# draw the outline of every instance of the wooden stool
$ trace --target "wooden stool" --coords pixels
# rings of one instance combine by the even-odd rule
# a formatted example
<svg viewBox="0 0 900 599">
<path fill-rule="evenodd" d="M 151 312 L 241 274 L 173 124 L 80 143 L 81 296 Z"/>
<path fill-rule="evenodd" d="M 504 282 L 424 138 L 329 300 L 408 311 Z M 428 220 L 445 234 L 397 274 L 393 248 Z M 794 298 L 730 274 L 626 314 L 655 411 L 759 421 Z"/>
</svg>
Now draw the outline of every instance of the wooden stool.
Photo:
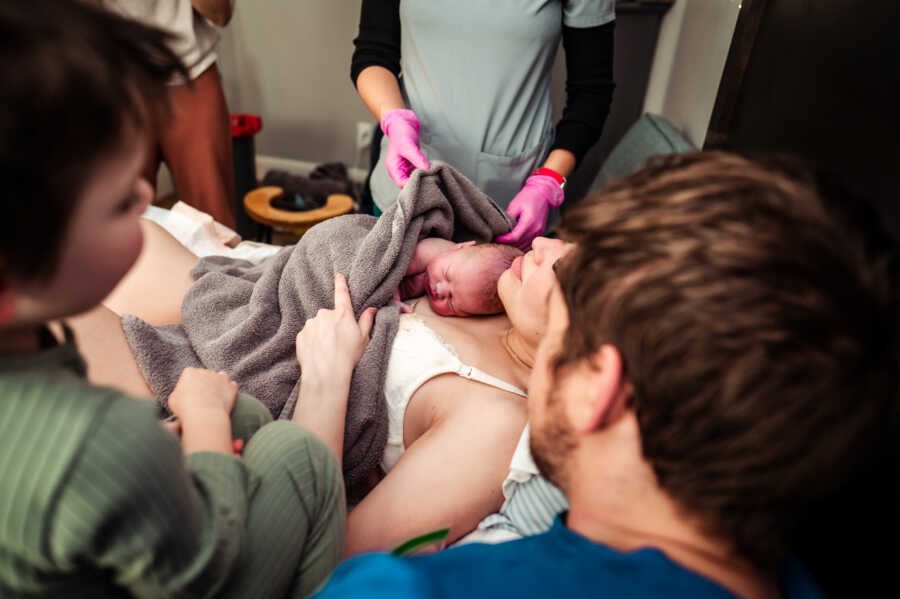
<svg viewBox="0 0 900 599">
<path fill-rule="evenodd" d="M 353 208 L 353 201 L 350 196 L 343 194 L 332 194 L 327 197 L 326 205 L 315 210 L 293 212 L 272 207 L 269 203 L 271 199 L 284 193 L 280 187 L 268 186 L 255 189 L 247 193 L 244 197 L 244 204 L 247 214 L 259 224 L 258 240 L 271 243 L 272 226 L 286 230 L 294 235 L 301 236 L 312 226 L 333 217 L 349 213 Z"/>
</svg>

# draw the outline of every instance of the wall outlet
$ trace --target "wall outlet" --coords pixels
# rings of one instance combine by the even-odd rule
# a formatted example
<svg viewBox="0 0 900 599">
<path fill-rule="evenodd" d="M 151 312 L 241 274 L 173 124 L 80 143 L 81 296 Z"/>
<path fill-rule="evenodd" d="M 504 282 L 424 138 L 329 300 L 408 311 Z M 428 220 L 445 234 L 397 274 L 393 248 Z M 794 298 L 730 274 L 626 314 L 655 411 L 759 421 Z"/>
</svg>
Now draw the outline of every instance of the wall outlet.
<svg viewBox="0 0 900 599">
<path fill-rule="evenodd" d="M 373 140 L 375 123 L 361 121 L 356 123 L 356 146 L 357 150 L 361 150 L 370 146 Z"/>
</svg>

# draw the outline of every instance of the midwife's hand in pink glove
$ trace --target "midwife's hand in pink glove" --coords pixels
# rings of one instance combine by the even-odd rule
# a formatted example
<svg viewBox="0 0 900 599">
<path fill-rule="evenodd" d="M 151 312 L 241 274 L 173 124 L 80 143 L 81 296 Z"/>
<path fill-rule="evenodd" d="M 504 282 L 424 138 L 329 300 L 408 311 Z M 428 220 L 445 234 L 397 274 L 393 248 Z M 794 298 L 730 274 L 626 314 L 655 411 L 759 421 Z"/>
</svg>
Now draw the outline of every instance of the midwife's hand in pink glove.
<svg viewBox="0 0 900 599">
<path fill-rule="evenodd" d="M 419 139 L 420 123 L 413 111 L 406 109 L 394 109 L 385 113 L 381 120 L 381 129 L 387 137 L 389 142 L 385 164 L 390 177 L 401 188 L 405 186 L 413 170 L 418 169 L 429 169 L 429 164 L 419 147 Z"/>
<path fill-rule="evenodd" d="M 548 215 L 551 208 L 558 206 L 564 201 L 564 193 L 558 182 L 548 175 L 531 175 L 527 180 L 521 191 L 513 199 L 506 210 L 508 214 L 517 219 L 517 223 L 511 232 L 497 237 L 495 241 L 501 243 L 510 244 L 525 252 L 529 250 L 532 242 L 535 237 L 542 235 L 545 231 Z"/>
</svg>

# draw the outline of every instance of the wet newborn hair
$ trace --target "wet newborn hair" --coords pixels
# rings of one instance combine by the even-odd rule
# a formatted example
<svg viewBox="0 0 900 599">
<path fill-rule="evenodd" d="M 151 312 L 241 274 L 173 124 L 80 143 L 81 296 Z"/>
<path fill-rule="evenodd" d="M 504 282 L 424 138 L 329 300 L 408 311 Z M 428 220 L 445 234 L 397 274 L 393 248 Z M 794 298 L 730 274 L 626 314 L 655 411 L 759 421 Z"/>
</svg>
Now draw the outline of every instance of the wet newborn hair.
<svg viewBox="0 0 900 599">
<path fill-rule="evenodd" d="M 516 257 L 523 255 L 522 251 L 511 245 L 495 243 L 483 243 L 472 247 L 482 252 L 492 251 L 496 256 L 489 256 L 484 262 L 483 270 L 486 280 L 491 280 L 495 284 L 484 286 L 481 290 L 485 314 L 494 314 L 503 312 L 504 308 L 500 300 L 496 283 L 503 272 L 509 268 Z"/>
</svg>

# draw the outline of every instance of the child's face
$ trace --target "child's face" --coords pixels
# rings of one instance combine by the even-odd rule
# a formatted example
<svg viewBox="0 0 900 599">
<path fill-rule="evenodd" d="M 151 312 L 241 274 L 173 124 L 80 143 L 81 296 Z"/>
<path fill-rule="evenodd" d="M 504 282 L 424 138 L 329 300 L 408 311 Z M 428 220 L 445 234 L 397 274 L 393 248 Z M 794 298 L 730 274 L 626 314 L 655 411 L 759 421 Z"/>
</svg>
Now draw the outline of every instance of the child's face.
<svg viewBox="0 0 900 599">
<path fill-rule="evenodd" d="M 141 176 L 146 144 L 144 136 L 130 129 L 118 148 L 97 162 L 78 200 L 65 232 L 56 269 L 50 279 L 23 283 L 19 288 L 20 301 L 29 303 L 35 316 L 42 320 L 76 314 L 96 306 L 108 295 L 135 262 L 142 248 L 143 238 L 139 220 L 141 215 L 152 199 L 152 188 Z"/>
<path fill-rule="evenodd" d="M 450 251 L 440 255 L 429 263 L 426 270 L 428 276 L 427 293 L 432 310 L 438 314 L 446 316 L 467 316 L 492 313 L 497 310 L 487 306 L 489 293 L 496 290 L 497 278 L 489 267 L 492 260 L 503 260 L 494 251 L 476 246 L 467 246 Z"/>
</svg>

